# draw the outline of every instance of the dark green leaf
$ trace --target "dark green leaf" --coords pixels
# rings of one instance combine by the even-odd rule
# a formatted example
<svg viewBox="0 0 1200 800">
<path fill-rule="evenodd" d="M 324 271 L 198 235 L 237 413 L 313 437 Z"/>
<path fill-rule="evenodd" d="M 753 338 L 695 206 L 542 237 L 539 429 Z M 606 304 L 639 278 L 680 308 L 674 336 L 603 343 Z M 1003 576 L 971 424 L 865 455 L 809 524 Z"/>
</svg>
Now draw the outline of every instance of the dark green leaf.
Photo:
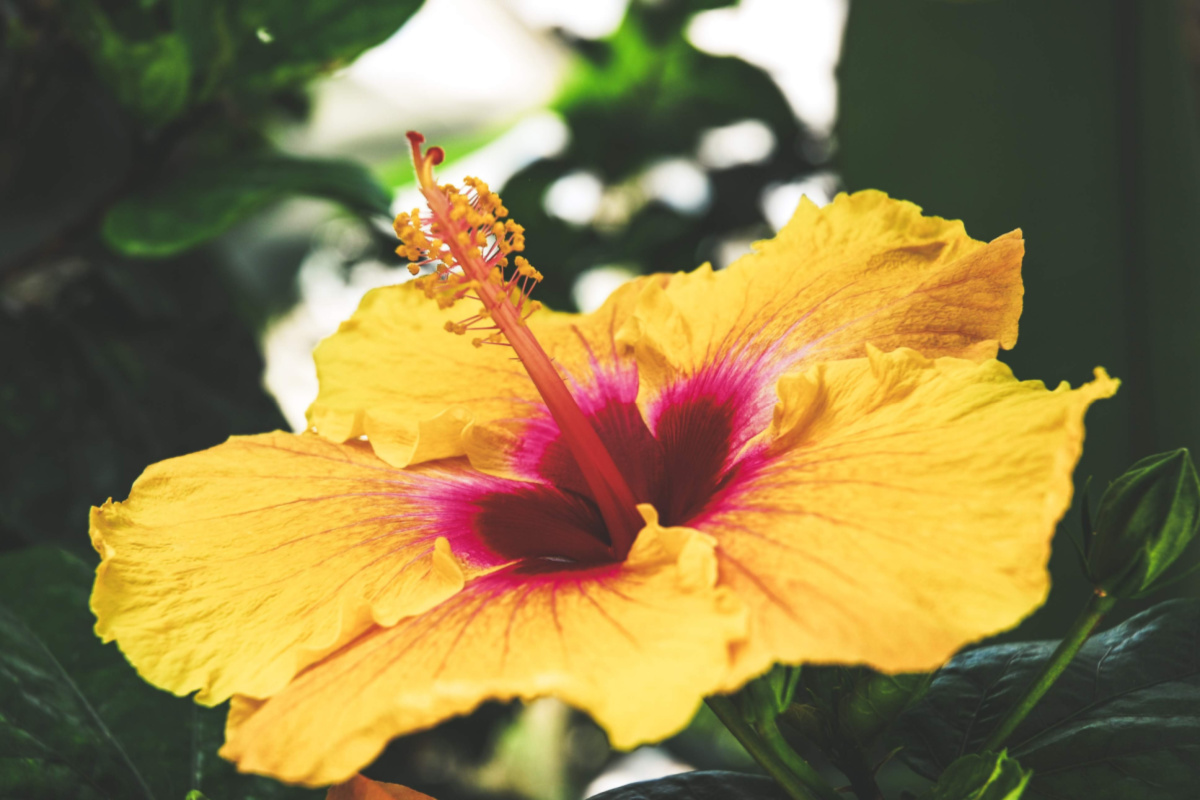
<svg viewBox="0 0 1200 800">
<path fill-rule="evenodd" d="M 766 73 L 738 58 L 713 56 L 697 49 L 677 30 L 663 28 L 664 22 L 652 11 L 634 7 L 620 28 L 604 44 L 605 50 L 593 60 L 581 59 L 553 107 L 564 115 L 573 133 L 567 156 L 582 160 L 608 180 L 622 180 L 655 159 L 671 156 L 691 157 L 701 133 L 710 128 L 752 118 L 766 122 L 780 138 L 779 147 L 787 155 L 800 130 L 780 90 Z M 793 175 L 776 175 L 775 180 L 790 179 Z M 752 205 L 756 198 L 742 198 Z"/>
<path fill-rule="evenodd" d="M 903 711 L 916 702 L 928 686 L 932 676 L 927 674 L 910 674 L 886 675 L 865 670 L 855 683 L 853 690 L 841 698 L 838 705 L 837 718 L 839 731 L 860 746 L 869 745 L 895 721 Z"/>
<path fill-rule="evenodd" d="M 1101 498 L 1094 529 L 1084 534 L 1092 540 L 1088 549 L 1087 567 L 1089 578 L 1108 594 L 1125 598 L 1150 594 L 1165 573 L 1185 551 L 1195 536 L 1200 522 L 1200 482 L 1187 448 L 1182 448 L 1171 452 L 1158 454 L 1140 460 L 1114 481 Z"/>
<path fill-rule="evenodd" d="M 1180 800 L 1193 797 L 1200 774 L 1200 600 L 1177 600 L 1159 605 L 1089 640 L 1053 687 L 1017 729 L 1007 744 L 1012 755 L 1035 774 L 1025 797 L 1052 799 L 1082 797 L 1092 800 Z M 984 647 L 959 655 L 937 674 L 925 698 L 902 717 L 893 735 L 905 748 L 900 755 L 918 772 L 933 779 L 958 756 L 976 751 L 1049 657 L 1055 642 L 1031 642 Z"/>
<path fill-rule="evenodd" d="M 925 800 L 1019 800 L 1023 795 L 1032 773 L 1021 768 L 1019 763 L 1005 754 L 968 755 L 958 759 L 949 766 L 929 793 L 925 796 Z"/>
<path fill-rule="evenodd" d="M 308 195 L 332 199 L 364 214 L 388 214 L 390 197 L 363 166 L 347 161 L 288 158 L 269 154 L 243 157 L 215 163 L 195 163 L 181 173 L 165 177 L 119 202 L 108 214 L 101 229 L 107 242 L 122 253 L 142 257 L 163 257 L 186 250 L 211 239 L 265 206 L 288 195 Z"/>
<path fill-rule="evenodd" d="M 732 772 L 714 771 L 698 771 L 629 785 L 593 796 L 590 800 L 786 800 L 787 794 L 770 778 Z"/>
<path fill-rule="evenodd" d="M 341 0 L 243 0 L 231 5 L 238 53 L 237 72 L 246 85 L 258 89 L 280 88 L 300 84 L 323 72 L 347 64 L 368 48 L 382 42 L 398 30 L 420 8 L 421 0 L 358 0 L 348 3 Z"/>
<path fill-rule="evenodd" d="M 229 27 L 229 14 L 225 3 L 218 0 L 171 0 L 170 6 L 173 27 L 186 48 L 193 74 L 197 80 L 195 90 L 195 102 L 202 102 L 210 98 L 232 67 L 235 57 L 234 44 Z"/>
<path fill-rule="evenodd" d="M 39 249 L 53 248 L 54 241 L 68 229 L 85 221 L 124 181 L 131 165 L 131 140 L 117 109 L 99 85 L 66 72 L 39 70 L 36 64 L 23 64 L 19 70 L 32 87 L 23 98 L 9 97 L 8 101 L 20 112 L 0 122 L 0 270 L 18 263 Z"/>
<path fill-rule="evenodd" d="M 33 548 L 0 556 L 0 754 L 0 797 L 20 797 L 24 800 L 75 798 L 110 800 L 150 797 L 175 800 L 195 787 L 223 800 L 250 798 L 287 800 L 318 797 L 318 793 L 290 788 L 274 782 L 240 774 L 214 755 L 221 738 L 223 711 L 196 707 L 189 701 L 158 690 L 141 680 L 113 645 L 103 645 L 92 632 L 93 619 L 86 606 L 92 579 L 92 568 L 73 556 L 51 548 Z"/>
<path fill-rule="evenodd" d="M 65 277 L 69 284 L 52 297 L 22 296 L 27 305 L 15 311 L 11 294 L 0 308 L 0 340 L 21 345 L 0 348 L 0 481 L 0 539 L 8 543 L 54 543 L 91 557 L 86 529 L 88 507 L 111 497 L 124 498 L 137 475 L 150 463 L 218 444 L 232 434 L 254 433 L 284 426 L 282 418 L 261 383 L 263 365 L 251 330 L 237 312 L 234 296 L 209 263 L 196 257 L 169 261 L 81 267 L 85 274 Z M 38 277 L 51 286 L 53 275 L 44 270 Z"/>
<path fill-rule="evenodd" d="M 124 107 L 149 126 L 158 127 L 174 119 L 187 107 L 192 74 L 187 45 L 176 33 L 166 33 L 139 40 L 131 40 L 118 31 L 102 10 L 90 0 L 75 0 L 69 14 L 77 38 L 89 54 L 97 72 Z"/>
<path fill-rule="evenodd" d="M 24 795 L 31 797 L 75 796 L 84 797 L 152 797 L 140 774 L 129 763 L 123 751 L 53 655 L 17 616 L 0 604 L 0 745 L 0 788 L 5 796 Z"/>
</svg>

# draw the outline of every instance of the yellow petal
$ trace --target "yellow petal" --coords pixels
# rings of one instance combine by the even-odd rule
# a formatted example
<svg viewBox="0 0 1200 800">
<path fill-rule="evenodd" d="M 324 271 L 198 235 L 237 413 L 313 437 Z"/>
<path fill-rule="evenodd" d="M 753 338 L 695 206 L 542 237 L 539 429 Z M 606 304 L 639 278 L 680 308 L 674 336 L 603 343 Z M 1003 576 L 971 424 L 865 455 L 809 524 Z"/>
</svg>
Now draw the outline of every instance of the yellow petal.
<svg viewBox="0 0 1200 800">
<path fill-rule="evenodd" d="M 571 572 L 553 564 L 508 570 L 476 578 L 460 593 L 431 611 L 387 629 L 375 629 L 298 676 L 285 690 L 262 703 L 238 702 L 222 753 L 244 770 L 313 785 L 343 780 L 372 760 L 392 737 L 418 730 L 472 709 L 485 700 L 555 696 L 591 714 L 620 749 L 663 738 L 685 726 L 704 696 L 726 679 L 731 644 L 745 633 L 745 612 L 730 592 L 717 586 L 713 538 L 690 529 L 660 527 L 650 506 L 640 507 L 647 522 L 625 564 Z"/>
<path fill-rule="evenodd" d="M 336 445 L 313 435 L 272 434 L 233 438 L 218 447 L 150 466 L 134 485 L 129 500 L 93 509 L 91 535 L 101 558 L 91 602 L 99 635 L 118 644 L 146 680 L 181 695 L 198 690 L 197 701 L 213 705 L 236 693 L 266 697 L 283 687 L 296 673 L 374 624 L 391 625 L 402 617 L 427 610 L 461 589 L 465 575 L 434 519 L 409 496 L 423 475 L 394 469 L 375 457 L 364 444 Z M 445 480 L 445 466 L 433 480 Z"/>
<path fill-rule="evenodd" d="M 907 346 L 930 356 L 954 356 L 978 360 L 994 357 L 999 346 L 1014 346 L 1023 293 L 1020 274 L 1023 245 L 1019 230 L 986 244 L 968 238 L 961 222 L 921 216 L 919 207 L 872 190 L 849 195 L 842 194 L 823 209 L 803 199 L 793 218 L 774 239 L 756 243 L 755 251 L 719 273 L 706 267 L 662 281 L 649 282 L 617 336 L 624 345 L 635 347 L 645 388 L 664 386 L 681 373 L 686 375 L 728 357 L 746 358 L 769 354 L 772 361 L 785 368 L 864 355 L 867 343 L 889 350 Z"/>
<path fill-rule="evenodd" d="M 1065 384 L 1052 392 L 1036 381 L 1018 382 L 1004 364 L 947 358 L 929 360 L 908 349 L 887 354 L 871 349 L 867 358 L 829 363 L 779 381 L 780 399 L 771 428 L 750 445 L 740 485 L 695 526 L 718 537 L 721 584 L 733 588 L 752 609 L 750 638 L 739 650 L 731 688 L 775 661 L 863 663 L 887 672 L 935 669 L 965 644 L 1014 625 L 1043 602 L 1048 589 L 1047 561 L 1055 526 L 1072 498 L 1071 474 L 1082 448 L 1084 411 L 1095 400 L 1113 395 L 1118 383 L 1097 369 L 1095 381 L 1073 391 Z"/>
<path fill-rule="evenodd" d="M 478 304 L 463 300 L 451 309 L 441 310 L 411 283 L 373 290 L 339 331 L 321 343 L 314 353 L 321 389 L 307 416 L 311 428 L 322 436 L 338 443 L 366 435 L 377 455 L 392 465 L 399 466 L 465 454 L 460 436 L 467 424 L 528 417 L 541 407 L 540 398 L 524 370 L 507 346 L 472 346 L 473 333 L 458 337 L 444 331 L 444 323 L 475 314 Z M 611 333 L 615 319 L 623 319 L 634 295 L 631 287 L 617 292 L 602 308 L 589 315 L 559 314 L 544 310 L 533 314 L 528 323 L 558 367 L 585 386 L 593 373 L 616 359 Z"/>
<path fill-rule="evenodd" d="M 396 784 L 377 782 L 362 775 L 356 775 L 348 781 L 330 787 L 327 793 L 326 800 L 435 800 L 429 796 L 406 787 Z"/>
</svg>

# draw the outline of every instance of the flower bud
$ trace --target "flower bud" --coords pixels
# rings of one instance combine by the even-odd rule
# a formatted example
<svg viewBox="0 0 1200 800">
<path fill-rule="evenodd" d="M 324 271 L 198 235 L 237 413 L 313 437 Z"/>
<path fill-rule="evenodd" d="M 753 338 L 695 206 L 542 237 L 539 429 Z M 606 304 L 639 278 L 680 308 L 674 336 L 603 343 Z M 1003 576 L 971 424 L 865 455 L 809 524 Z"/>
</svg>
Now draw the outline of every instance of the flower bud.
<svg viewBox="0 0 1200 800">
<path fill-rule="evenodd" d="M 800 668 L 776 664 L 771 670 L 747 684 L 740 692 L 742 713 L 753 723 L 775 720 L 792 702 L 800 676 Z"/>
<path fill-rule="evenodd" d="M 1200 520 L 1200 480 L 1186 448 L 1141 459 L 1108 487 L 1101 499 L 1087 551 L 1087 572 L 1096 587 L 1113 596 L 1127 598 L 1143 595 L 1178 558 L 1194 537 Z"/>
<path fill-rule="evenodd" d="M 865 671 L 850 693 L 841 698 L 838 711 L 839 727 L 843 734 L 850 737 L 857 745 L 864 747 L 869 745 L 893 723 L 902 713 L 924 694 L 932 679 L 932 674 L 908 674 L 888 675 Z"/>
</svg>

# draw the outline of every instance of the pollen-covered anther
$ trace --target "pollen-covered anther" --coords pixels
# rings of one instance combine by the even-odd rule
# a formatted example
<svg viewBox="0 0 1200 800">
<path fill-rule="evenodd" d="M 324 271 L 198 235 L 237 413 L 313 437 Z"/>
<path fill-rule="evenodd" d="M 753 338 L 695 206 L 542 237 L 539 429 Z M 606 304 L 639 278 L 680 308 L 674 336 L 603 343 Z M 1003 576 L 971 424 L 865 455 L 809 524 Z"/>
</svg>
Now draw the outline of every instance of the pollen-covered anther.
<svg viewBox="0 0 1200 800">
<path fill-rule="evenodd" d="M 516 310 L 511 321 L 521 324 L 542 305 L 529 301 L 529 293 L 544 277 L 522 256 L 516 256 L 510 269 L 510 256 L 525 249 L 525 228 L 511 219 L 502 219 L 508 213 L 500 197 L 483 181 L 474 177 L 466 177 L 461 188 L 451 184 L 438 185 L 432 182 L 432 173 L 421 175 L 429 160 L 427 154 L 415 156 L 426 197 L 431 199 L 429 214 L 423 217 L 419 208 L 398 215 L 393 226 L 402 243 L 396 252 L 409 260 L 410 274 L 420 275 L 424 268 L 432 267 L 433 272 L 418 279 L 422 290 L 442 308 L 448 308 L 461 299 L 472 297 L 483 302 L 481 313 L 469 320 L 445 324 L 446 331 L 460 335 L 478 322 L 491 319 L 494 311 L 488 305 L 503 296 Z M 478 280 L 500 289 L 499 296 L 493 291 L 479 292 Z M 480 339 L 480 344 L 506 344 L 502 336 Z"/>
<path fill-rule="evenodd" d="M 510 346 L 504 339 L 503 333 L 499 330 L 486 337 L 477 337 L 472 340 L 472 345 L 477 348 L 482 348 L 483 345 L 488 344 Z"/>
</svg>

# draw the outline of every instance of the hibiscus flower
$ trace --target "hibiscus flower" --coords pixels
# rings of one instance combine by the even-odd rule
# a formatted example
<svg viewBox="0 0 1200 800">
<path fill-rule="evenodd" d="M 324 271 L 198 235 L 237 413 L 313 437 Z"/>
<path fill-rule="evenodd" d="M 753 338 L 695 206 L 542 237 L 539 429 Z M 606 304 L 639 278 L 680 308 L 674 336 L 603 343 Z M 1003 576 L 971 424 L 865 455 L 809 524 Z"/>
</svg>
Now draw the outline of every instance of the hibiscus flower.
<svg viewBox="0 0 1200 800">
<path fill-rule="evenodd" d="M 246 436 L 147 468 L 126 501 L 93 509 L 91 534 L 101 559 L 92 600 L 99 635 L 116 642 L 147 681 L 207 705 L 233 698 L 223 754 L 244 769 L 314 786 L 347 780 L 395 737 L 431 726 L 489 700 L 555 696 L 591 714 L 620 749 L 660 739 L 684 727 L 706 695 L 734 690 L 778 661 L 860 664 L 891 672 L 935 669 L 965 644 L 1014 625 L 1045 599 L 1051 536 L 1070 499 L 1087 406 L 1117 389 L 1103 370 L 1079 390 L 1018 381 L 995 354 L 1015 344 L 1022 297 L 1019 231 L 985 244 L 968 238 L 961 223 L 921 216 L 919 208 L 873 191 L 839 196 L 824 209 L 803 200 L 787 227 L 726 270 L 647 276 L 628 283 L 591 315 L 538 311 L 528 295 L 542 274 L 520 257 L 525 235 L 484 183 L 439 187 L 431 172 L 443 155 L 412 134 L 413 151 L 429 212 L 400 215 L 396 227 L 420 280 L 374 291 L 315 355 L 321 384 L 305 433 Z"/>
</svg>

